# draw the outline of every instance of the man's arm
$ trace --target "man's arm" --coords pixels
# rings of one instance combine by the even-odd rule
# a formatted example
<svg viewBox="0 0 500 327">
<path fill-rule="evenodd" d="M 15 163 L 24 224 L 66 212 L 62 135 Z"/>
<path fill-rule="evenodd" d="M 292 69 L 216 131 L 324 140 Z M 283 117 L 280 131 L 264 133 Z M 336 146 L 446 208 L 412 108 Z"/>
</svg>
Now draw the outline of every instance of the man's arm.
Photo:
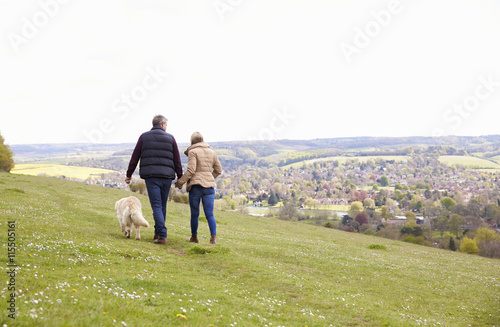
<svg viewBox="0 0 500 327">
<path fill-rule="evenodd" d="M 138 140 L 130 160 L 126 176 L 125 183 L 129 184 L 131 180 L 131 177 L 135 170 L 140 159 L 142 148 L 142 135 L 141 135 Z"/>
<path fill-rule="evenodd" d="M 182 170 L 182 166 L 181 162 L 180 155 L 177 144 L 175 139 L 174 137 L 173 146 L 173 150 L 174 160 L 175 170 L 178 179 L 182 177 L 183 173 Z"/>
</svg>

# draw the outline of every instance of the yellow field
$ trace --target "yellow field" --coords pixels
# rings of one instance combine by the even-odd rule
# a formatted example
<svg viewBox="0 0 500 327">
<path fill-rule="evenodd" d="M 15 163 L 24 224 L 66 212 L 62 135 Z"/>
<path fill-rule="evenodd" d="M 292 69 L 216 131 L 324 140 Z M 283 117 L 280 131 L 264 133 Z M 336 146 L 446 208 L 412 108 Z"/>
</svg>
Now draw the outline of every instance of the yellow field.
<svg viewBox="0 0 500 327">
<path fill-rule="evenodd" d="M 18 174 L 32 175 L 35 176 L 42 175 L 58 177 L 63 176 L 70 178 L 74 178 L 84 180 L 88 178 L 92 175 L 98 175 L 113 172 L 112 170 L 85 167 L 71 166 L 62 165 L 54 164 L 16 164 L 14 169 L 11 170 L 11 173 Z"/>
</svg>

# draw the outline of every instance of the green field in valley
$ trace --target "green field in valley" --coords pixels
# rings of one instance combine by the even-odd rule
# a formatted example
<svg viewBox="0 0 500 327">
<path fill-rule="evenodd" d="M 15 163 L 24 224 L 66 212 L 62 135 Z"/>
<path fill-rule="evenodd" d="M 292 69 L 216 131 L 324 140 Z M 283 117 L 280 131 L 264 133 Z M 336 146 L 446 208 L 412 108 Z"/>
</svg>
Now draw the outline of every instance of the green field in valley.
<svg viewBox="0 0 500 327">
<path fill-rule="evenodd" d="M 70 178 L 74 178 L 84 180 L 92 176 L 90 175 L 97 175 L 106 174 L 114 171 L 105 169 L 84 167 L 63 165 L 59 164 L 50 164 L 44 163 L 42 164 L 16 164 L 14 168 L 11 172 L 15 174 L 22 174 L 36 176 L 42 175 L 49 176 L 57 177 L 64 176 Z"/>
<path fill-rule="evenodd" d="M 16 264 L 15 274 L 4 274 L 0 291 L 3 303 L 0 325 L 17 326 L 286 326 L 500 326 L 500 260 L 492 259 L 305 224 L 260 217 L 252 217 L 234 212 L 216 212 L 219 244 L 209 245 L 208 225 L 200 220 L 200 244 L 188 243 L 185 238 L 190 235 L 188 205 L 168 202 L 168 247 L 152 244 L 153 228 L 141 228 L 141 241 L 125 238 L 121 232 L 114 208 L 116 200 L 129 195 L 125 191 L 53 178 L 0 173 L 0 237 L 3 249 L 1 258 L 4 266 Z M 146 219 L 153 225 L 152 213 L 146 196 L 136 195 L 141 201 Z M 15 301 L 15 319 L 9 318 L 7 298 Z"/>
<path fill-rule="evenodd" d="M 465 166 L 469 168 L 486 169 L 500 170 L 500 164 L 493 162 L 489 160 L 476 157 L 468 156 L 440 156 L 439 159 L 440 162 L 449 165 L 461 165 Z"/>
<path fill-rule="evenodd" d="M 489 159 L 491 159 L 491 160 L 495 161 L 495 162 L 500 164 L 500 156 L 496 156 Z"/>
</svg>

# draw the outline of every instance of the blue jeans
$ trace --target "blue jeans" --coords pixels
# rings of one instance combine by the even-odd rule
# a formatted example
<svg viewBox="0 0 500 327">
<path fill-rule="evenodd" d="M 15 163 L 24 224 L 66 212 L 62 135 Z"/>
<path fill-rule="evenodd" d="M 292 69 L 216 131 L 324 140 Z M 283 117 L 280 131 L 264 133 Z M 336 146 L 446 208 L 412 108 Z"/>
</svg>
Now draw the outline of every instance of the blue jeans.
<svg viewBox="0 0 500 327">
<path fill-rule="evenodd" d="M 167 238 L 167 228 L 165 227 L 166 213 L 167 213 L 166 206 L 171 186 L 172 180 L 168 179 L 156 178 L 149 178 L 145 180 L 145 181 L 150 202 L 153 213 L 155 224 L 155 234 L 162 238 Z"/>
<path fill-rule="evenodd" d="M 214 188 L 205 188 L 199 185 L 193 185 L 189 192 L 189 201 L 191 213 L 191 229 L 192 235 L 197 235 L 198 225 L 198 219 L 200 211 L 200 199 L 203 204 L 203 208 L 205 213 L 206 218 L 208 222 L 211 235 L 216 235 L 216 223 L 213 212 L 214 207 L 215 193 Z"/>
</svg>

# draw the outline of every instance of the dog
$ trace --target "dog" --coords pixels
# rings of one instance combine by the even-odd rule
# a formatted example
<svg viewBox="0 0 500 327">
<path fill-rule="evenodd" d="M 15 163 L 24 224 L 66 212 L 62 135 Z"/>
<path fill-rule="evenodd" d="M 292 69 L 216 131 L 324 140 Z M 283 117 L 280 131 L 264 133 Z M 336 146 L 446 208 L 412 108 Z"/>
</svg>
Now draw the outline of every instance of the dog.
<svg viewBox="0 0 500 327">
<path fill-rule="evenodd" d="M 140 227 L 142 226 L 148 229 L 149 224 L 143 216 L 141 208 L 141 203 L 137 197 L 132 196 L 124 198 L 117 201 L 115 205 L 115 208 L 117 212 L 117 216 L 120 223 L 123 234 L 129 239 L 131 235 L 131 228 L 133 224 L 136 230 L 136 234 L 135 239 L 140 241 Z"/>
</svg>

